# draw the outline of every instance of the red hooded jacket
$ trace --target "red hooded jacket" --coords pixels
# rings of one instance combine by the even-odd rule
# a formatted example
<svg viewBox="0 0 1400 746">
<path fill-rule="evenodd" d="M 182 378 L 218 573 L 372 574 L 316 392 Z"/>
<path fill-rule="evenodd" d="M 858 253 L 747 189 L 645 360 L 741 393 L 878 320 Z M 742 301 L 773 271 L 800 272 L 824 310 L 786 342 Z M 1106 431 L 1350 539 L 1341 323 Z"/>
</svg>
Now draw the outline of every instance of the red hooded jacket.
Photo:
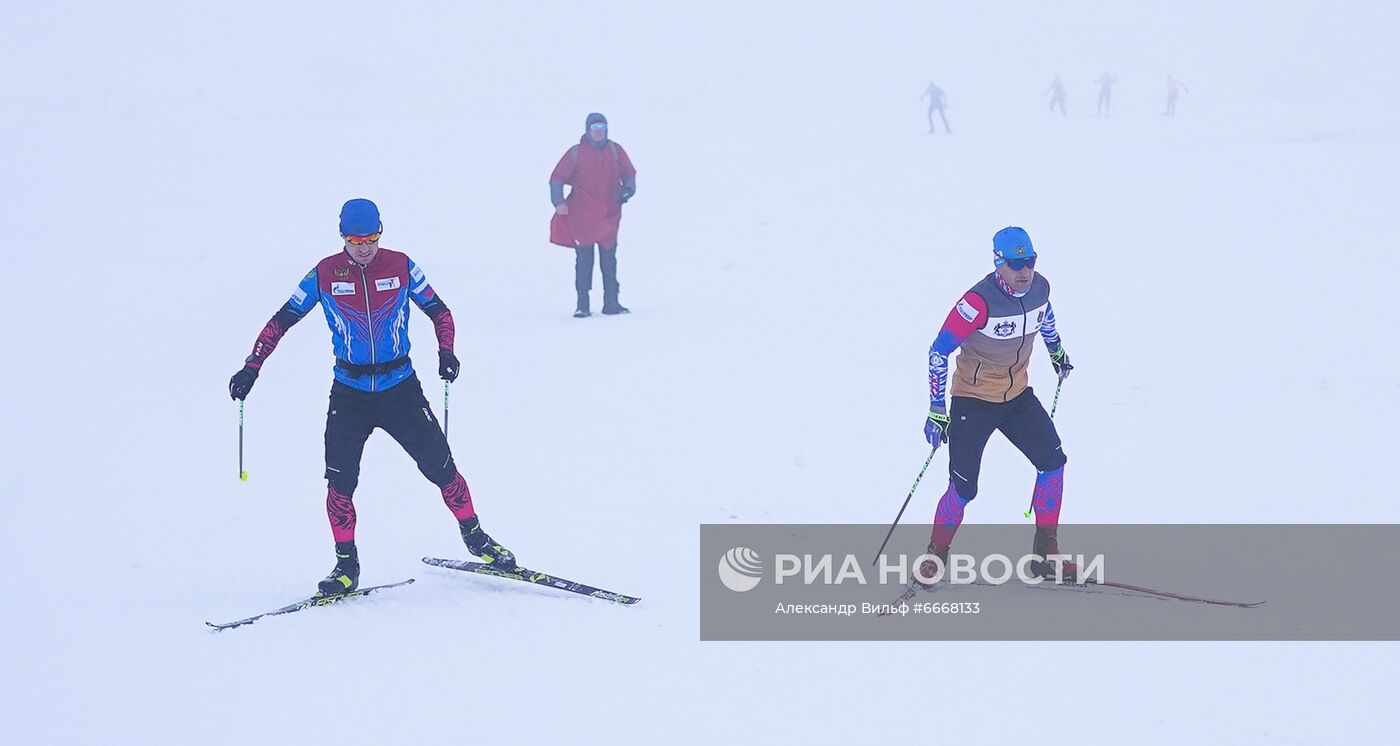
<svg viewBox="0 0 1400 746">
<path fill-rule="evenodd" d="M 568 207 L 568 215 L 554 214 L 550 226 L 550 242 L 570 248 L 595 244 L 610 248 L 617 245 L 624 182 L 635 182 L 636 171 L 624 149 L 610 139 L 600 148 L 591 144 L 586 133 L 577 145 L 572 146 L 559 161 L 550 177 L 550 182 L 570 185 L 572 189 L 565 202 Z"/>
</svg>

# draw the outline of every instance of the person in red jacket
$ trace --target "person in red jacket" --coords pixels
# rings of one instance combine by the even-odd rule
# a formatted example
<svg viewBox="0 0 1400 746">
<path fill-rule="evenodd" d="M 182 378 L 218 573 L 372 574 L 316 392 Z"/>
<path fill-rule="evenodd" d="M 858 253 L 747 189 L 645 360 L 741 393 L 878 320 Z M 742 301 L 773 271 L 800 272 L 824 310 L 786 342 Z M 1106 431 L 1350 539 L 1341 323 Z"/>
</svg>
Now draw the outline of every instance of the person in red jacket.
<svg viewBox="0 0 1400 746">
<path fill-rule="evenodd" d="M 576 318 L 591 316 L 589 296 L 592 284 L 595 244 L 599 253 L 604 293 L 603 314 L 610 315 L 629 313 L 618 301 L 619 288 L 616 253 L 622 205 L 634 195 L 636 188 L 636 171 L 625 150 L 608 137 L 608 122 L 601 113 L 590 113 L 586 119 L 586 129 L 578 144 L 570 147 L 555 167 L 550 178 L 551 201 L 556 206 L 550 229 L 550 243 L 574 249 L 576 255 L 575 280 L 577 299 Z M 564 185 L 571 187 L 568 197 L 564 195 Z"/>
</svg>

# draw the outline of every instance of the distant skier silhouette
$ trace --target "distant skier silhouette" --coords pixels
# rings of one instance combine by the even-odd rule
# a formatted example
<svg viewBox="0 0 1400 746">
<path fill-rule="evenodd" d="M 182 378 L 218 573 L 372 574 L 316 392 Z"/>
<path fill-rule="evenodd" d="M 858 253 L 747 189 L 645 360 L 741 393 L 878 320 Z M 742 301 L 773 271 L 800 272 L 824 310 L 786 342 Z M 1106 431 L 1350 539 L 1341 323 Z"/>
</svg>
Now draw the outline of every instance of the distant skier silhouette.
<svg viewBox="0 0 1400 746">
<path fill-rule="evenodd" d="M 1044 93 L 1048 93 L 1052 94 L 1049 106 L 1050 111 L 1054 111 L 1057 105 L 1063 116 L 1068 116 L 1065 108 L 1066 96 L 1066 90 L 1063 82 L 1058 74 Z"/>
<path fill-rule="evenodd" d="M 1100 86 L 1097 104 L 1097 114 L 1101 116 L 1108 116 L 1111 106 L 1112 86 L 1118 82 L 1116 76 L 1106 70 L 1103 75 L 1093 83 Z"/>
<path fill-rule="evenodd" d="M 947 99 L 943 90 L 937 86 L 934 82 L 930 81 L 927 89 L 920 99 L 929 98 L 928 120 L 929 124 L 929 133 L 933 134 L 936 130 L 933 116 L 936 110 L 944 125 L 946 133 L 951 133 L 944 111 L 947 105 Z"/>
<path fill-rule="evenodd" d="M 1163 114 L 1165 116 L 1175 116 L 1176 102 L 1180 91 L 1190 92 L 1185 84 L 1169 74 L 1166 81 L 1167 98 L 1166 109 Z"/>
</svg>

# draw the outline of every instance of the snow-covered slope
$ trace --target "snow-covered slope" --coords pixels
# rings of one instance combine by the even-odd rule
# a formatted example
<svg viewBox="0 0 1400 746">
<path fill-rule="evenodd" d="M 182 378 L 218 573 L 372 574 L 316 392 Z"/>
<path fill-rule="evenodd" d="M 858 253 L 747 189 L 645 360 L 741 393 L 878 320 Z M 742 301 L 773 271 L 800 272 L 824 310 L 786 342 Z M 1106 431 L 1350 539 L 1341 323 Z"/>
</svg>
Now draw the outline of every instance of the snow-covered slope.
<svg viewBox="0 0 1400 746">
<path fill-rule="evenodd" d="M 0 717 L 13 743 L 564 742 L 831 742 L 848 733 L 879 740 L 1230 742 L 1374 742 L 1396 725 L 1385 695 L 1397 658 L 1393 644 L 699 643 L 697 527 L 706 522 L 888 522 L 925 454 L 926 349 L 953 300 L 988 270 L 991 233 L 1017 223 L 1033 235 L 1075 369 L 1056 414 L 1069 455 L 1066 522 L 1400 522 L 1387 465 L 1400 401 L 1389 283 L 1400 116 L 1385 92 L 1400 82 L 1386 52 L 1396 12 L 1359 5 L 1150 3 L 1117 9 L 779 3 L 667 9 L 636 3 L 396 10 L 369 3 L 21 7 L 11 21 L 0 156 L 11 358 L 2 368 L 0 551 L 11 570 L 4 598 Z M 247 402 L 247 483 L 236 480 L 237 409 L 225 389 L 258 331 L 315 261 L 336 249 L 339 204 L 359 195 L 380 203 L 387 246 L 413 255 L 455 313 L 464 374 L 452 391 L 451 440 L 486 526 L 530 565 L 645 598 L 631 609 L 434 571 L 419 556 L 464 554 L 437 492 L 383 433 L 370 439 L 356 501 L 366 584 L 418 577 L 410 588 L 214 635 L 201 622 L 251 615 L 304 595 L 332 564 L 320 451 L 331 359 L 319 313 L 285 337 Z M 546 242 L 548 172 L 593 109 L 605 112 L 639 168 L 639 194 L 627 208 L 619 257 L 627 317 L 572 320 L 571 256 Z M 970 522 L 1010 521 L 1024 508 L 1032 469 L 999 438 L 990 447 Z M 932 77 L 948 92 L 954 136 L 925 134 L 919 93 Z M 1107 65 L 1122 81 L 1112 118 L 1091 117 L 1092 81 Z M 425 388 L 440 406 L 428 322 L 412 327 Z M 1070 117 L 1049 114 L 1041 92 L 1056 73 L 1070 85 Z M 1190 84 L 1173 120 L 1159 115 L 1167 72 Z M 929 521 L 942 477 L 933 475 L 905 519 Z M 1052 375 L 1042 355 L 1031 371 L 1043 394 Z"/>
</svg>

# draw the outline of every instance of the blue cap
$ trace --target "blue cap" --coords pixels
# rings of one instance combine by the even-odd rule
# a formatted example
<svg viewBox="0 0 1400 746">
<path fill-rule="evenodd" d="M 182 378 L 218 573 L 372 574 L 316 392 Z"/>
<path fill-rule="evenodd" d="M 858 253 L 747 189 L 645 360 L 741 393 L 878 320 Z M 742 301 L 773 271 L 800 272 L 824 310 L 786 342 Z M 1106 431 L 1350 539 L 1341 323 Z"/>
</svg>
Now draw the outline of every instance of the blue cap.
<svg viewBox="0 0 1400 746">
<path fill-rule="evenodd" d="M 348 200 L 344 205 L 340 214 L 340 234 L 345 235 L 366 235 L 382 231 L 382 223 L 377 206 L 371 200 L 360 198 Z"/>
<path fill-rule="evenodd" d="M 1037 256 L 1031 241 L 1025 229 L 1015 226 L 1003 228 L 995 234 L 993 240 L 993 252 L 997 265 L 1000 266 L 1000 262 L 1006 259 L 1024 259 Z"/>
<path fill-rule="evenodd" d="M 589 114 L 586 119 L 585 128 L 587 128 L 596 122 L 602 122 L 606 127 L 607 119 L 603 114 L 595 112 Z"/>
</svg>

